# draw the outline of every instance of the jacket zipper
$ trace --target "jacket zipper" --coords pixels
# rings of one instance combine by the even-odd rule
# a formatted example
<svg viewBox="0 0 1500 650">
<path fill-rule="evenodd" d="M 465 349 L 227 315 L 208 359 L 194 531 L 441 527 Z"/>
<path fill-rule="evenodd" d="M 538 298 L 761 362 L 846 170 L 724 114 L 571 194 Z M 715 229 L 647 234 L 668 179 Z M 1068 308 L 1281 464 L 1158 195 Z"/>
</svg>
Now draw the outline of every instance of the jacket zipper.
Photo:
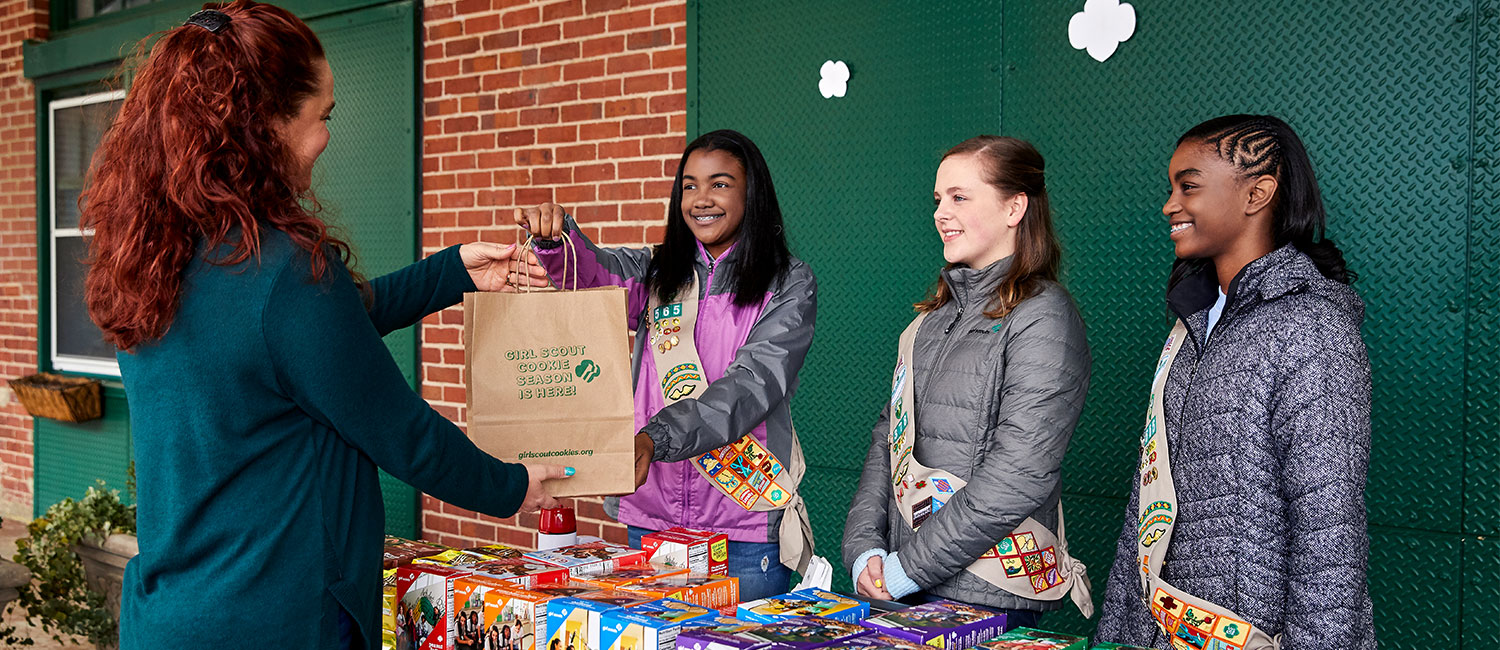
<svg viewBox="0 0 1500 650">
<path fill-rule="evenodd" d="M 951 333 L 952 329 L 956 326 L 961 319 L 964 313 L 965 305 L 961 303 L 954 318 L 950 324 L 945 328 L 944 333 L 945 336 Z"/>
<path fill-rule="evenodd" d="M 689 466 L 683 468 L 681 485 L 684 505 L 679 517 L 679 525 L 686 527 L 690 525 L 689 518 L 691 494 L 691 482 L 696 471 L 693 467 Z M 713 285 L 713 278 L 716 262 L 710 258 L 706 263 L 708 272 L 701 298 L 706 297 Z M 693 335 L 696 336 L 696 323 Z"/>
</svg>

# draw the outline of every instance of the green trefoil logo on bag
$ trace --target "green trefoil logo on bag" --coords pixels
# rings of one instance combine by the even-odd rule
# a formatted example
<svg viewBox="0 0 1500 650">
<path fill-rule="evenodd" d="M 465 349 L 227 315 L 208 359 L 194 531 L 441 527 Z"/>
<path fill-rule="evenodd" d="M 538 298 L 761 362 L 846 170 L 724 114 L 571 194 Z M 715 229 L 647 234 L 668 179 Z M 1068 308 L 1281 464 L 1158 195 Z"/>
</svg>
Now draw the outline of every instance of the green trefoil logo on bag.
<svg viewBox="0 0 1500 650">
<path fill-rule="evenodd" d="M 590 383 L 601 375 L 602 371 L 600 367 L 596 363 L 591 360 L 585 359 L 575 367 L 574 371 L 577 376 L 585 381 Z"/>
</svg>

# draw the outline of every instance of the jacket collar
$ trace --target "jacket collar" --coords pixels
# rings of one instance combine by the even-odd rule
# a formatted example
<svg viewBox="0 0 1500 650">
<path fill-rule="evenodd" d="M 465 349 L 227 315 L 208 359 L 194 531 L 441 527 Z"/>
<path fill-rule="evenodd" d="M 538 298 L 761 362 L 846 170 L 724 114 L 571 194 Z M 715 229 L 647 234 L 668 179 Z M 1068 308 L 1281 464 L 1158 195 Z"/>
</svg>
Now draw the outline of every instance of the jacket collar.
<svg viewBox="0 0 1500 650">
<path fill-rule="evenodd" d="M 1014 258 L 1013 254 L 979 270 L 963 265 L 951 265 L 943 270 L 942 279 L 948 287 L 951 294 L 959 306 L 967 306 L 973 298 L 987 303 L 997 287 L 1008 271 Z"/>
<path fill-rule="evenodd" d="M 1268 301 L 1306 289 L 1310 283 L 1322 276 L 1313 263 L 1292 244 L 1287 244 L 1247 264 L 1230 283 L 1226 301 L 1225 312 L 1233 310 L 1235 306 L 1255 302 Z M 1186 320 L 1213 305 L 1217 298 L 1218 279 L 1214 265 L 1205 262 L 1199 270 L 1184 278 L 1168 291 L 1168 305 L 1176 315 Z"/>
</svg>

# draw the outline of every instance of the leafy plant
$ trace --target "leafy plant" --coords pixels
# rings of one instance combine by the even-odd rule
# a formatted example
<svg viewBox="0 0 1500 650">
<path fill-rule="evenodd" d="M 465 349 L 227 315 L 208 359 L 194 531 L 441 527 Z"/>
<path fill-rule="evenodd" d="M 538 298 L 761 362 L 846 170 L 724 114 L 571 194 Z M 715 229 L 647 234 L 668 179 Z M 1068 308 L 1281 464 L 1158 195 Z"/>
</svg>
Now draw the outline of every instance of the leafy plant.
<svg viewBox="0 0 1500 650">
<path fill-rule="evenodd" d="M 83 636 L 100 646 L 114 643 L 117 638 L 116 623 L 105 607 L 105 597 L 89 588 L 80 558 L 72 550 L 73 545 L 85 540 L 101 543 L 110 535 L 117 533 L 134 534 L 136 506 L 122 503 L 118 490 L 108 490 L 101 480 L 96 487 L 90 487 L 82 500 L 65 499 L 49 508 L 43 517 L 33 520 L 28 526 L 29 537 L 18 541 L 14 560 L 30 569 L 35 579 L 21 590 L 18 604 L 25 609 L 27 621 L 34 625 L 39 624 L 60 642 L 62 634 Z"/>
</svg>

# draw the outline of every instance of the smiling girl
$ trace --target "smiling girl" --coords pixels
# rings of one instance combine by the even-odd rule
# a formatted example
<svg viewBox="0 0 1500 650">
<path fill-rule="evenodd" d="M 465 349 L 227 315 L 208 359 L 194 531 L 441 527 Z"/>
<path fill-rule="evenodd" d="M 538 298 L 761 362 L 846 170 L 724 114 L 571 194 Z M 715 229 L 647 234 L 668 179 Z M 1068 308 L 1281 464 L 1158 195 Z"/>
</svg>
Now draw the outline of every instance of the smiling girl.
<svg viewBox="0 0 1500 650">
<path fill-rule="evenodd" d="M 1360 328 L 1364 310 L 1338 247 L 1322 236 L 1326 217 L 1311 162 L 1299 138 L 1285 122 L 1270 116 L 1235 115 L 1214 119 L 1194 127 L 1179 140 L 1167 171 L 1171 189 L 1163 210 L 1177 258 L 1168 283 L 1167 305 L 1178 318 L 1156 367 L 1140 455 L 1098 631 L 1100 640 L 1154 647 L 1230 647 L 1240 650 L 1368 649 L 1376 647 L 1366 575 L 1368 549 L 1364 493 L 1370 440 L 1370 370 Z"/>
<path fill-rule="evenodd" d="M 1053 232 L 1042 157 L 1030 143 L 1007 137 L 977 136 L 949 150 L 939 166 L 933 193 L 935 230 L 942 242 L 945 265 L 932 297 L 916 305 L 919 315 L 901 336 L 889 404 L 877 422 L 845 530 L 843 554 L 859 593 L 873 598 L 920 600 L 943 598 L 1004 610 L 1008 627 L 1034 626 L 1042 611 L 1059 609 L 1059 600 L 1068 592 L 1086 615 L 1092 612 L 1083 566 L 1068 555 L 1062 522 L 1060 465 L 1088 391 L 1091 361 L 1082 321 L 1067 291 L 1056 281 L 1061 249 Z"/>
<path fill-rule="evenodd" d="M 802 452 L 792 426 L 789 407 L 812 338 L 816 305 L 816 283 L 809 266 L 790 255 L 770 171 L 756 145 L 741 133 L 722 129 L 696 138 L 683 152 L 673 188 L 665 237 L 661 244 L 645 249 L 596 247 L 557 204 L 516 211 L 517 223 L 541 240 L 566 235 L 579 252 L 576 282 L 580 287 L 621 286 L 628 290 L 628 320 L 636 332 L 634 353 L 637 493 L 606 505 L 629 528 L 631 545 L 637 547 L 643 533 L 679 526 L 716 530 L 729 535 L 729 575 L 740 577 L 741 598 L 747 601 L 786 592 L 792 568 L 805 568 L 812 546 L 803 500 L 795 493 L 803 470 Z M 563 247 L 542 242 L 537 256 L 557 286 L 573 287 L 573 271 L 563 278 Z"/>
</svg>

